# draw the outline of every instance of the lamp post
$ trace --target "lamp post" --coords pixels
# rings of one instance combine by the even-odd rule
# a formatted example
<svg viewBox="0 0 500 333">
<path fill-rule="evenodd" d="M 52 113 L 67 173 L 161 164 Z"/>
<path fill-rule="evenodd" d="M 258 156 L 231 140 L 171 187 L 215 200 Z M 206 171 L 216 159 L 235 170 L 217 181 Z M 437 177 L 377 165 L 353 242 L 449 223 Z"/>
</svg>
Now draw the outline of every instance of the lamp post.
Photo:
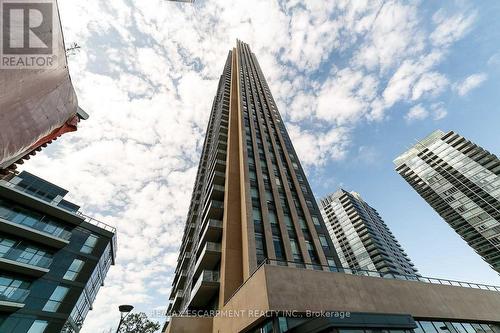
<svg viewBox="0 0 500 333">
<path fill-rule="evenodd" d="M 116 333 L 119 333 L 119 331 L 124 320 L 134 308 L 132 305 L 121 305 L 120 304 L 119 309 L 121 316 L 120 320 Z"/>
</svg>

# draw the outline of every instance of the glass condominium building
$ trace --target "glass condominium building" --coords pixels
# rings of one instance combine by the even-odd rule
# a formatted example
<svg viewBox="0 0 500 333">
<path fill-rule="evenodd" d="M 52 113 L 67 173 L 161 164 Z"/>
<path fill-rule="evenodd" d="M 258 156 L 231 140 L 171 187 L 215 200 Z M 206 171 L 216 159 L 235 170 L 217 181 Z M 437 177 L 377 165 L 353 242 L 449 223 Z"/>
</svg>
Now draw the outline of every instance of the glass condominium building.
<svg viewBox="0 0 500 333">
<path fill-rule="evenodd" d="M 17 175 L 11 174 L 0 181 L 0 333 L 34 333 L 79 332 L 84 320 L 111 265 L 115 263 L 116 243 L 115 229 L 105 224 L 80 213 L 80 207 L 64 199 L 67 191 L 25 171 Z"/>
<path fill-rule="evenodd" d="M 415 275 L 417 271 L 405 252 L 376 210 L 366 203 L 358 193 L 340 190 L 323 198 L 320 202 L 324 221 L 326 221 L 329 232 L 343 267 L 354 269 L 376 271 L 384 273 Z"/>
<path fill-rule="evenodd" d="M 434 209 L 495 271 L 500 272 L 500 160 L 494 155 L 458 134 L 452 131 L 446 133 L 438 130 L 417 143 L 394 161 L 397 171 Z"/>
</svg>

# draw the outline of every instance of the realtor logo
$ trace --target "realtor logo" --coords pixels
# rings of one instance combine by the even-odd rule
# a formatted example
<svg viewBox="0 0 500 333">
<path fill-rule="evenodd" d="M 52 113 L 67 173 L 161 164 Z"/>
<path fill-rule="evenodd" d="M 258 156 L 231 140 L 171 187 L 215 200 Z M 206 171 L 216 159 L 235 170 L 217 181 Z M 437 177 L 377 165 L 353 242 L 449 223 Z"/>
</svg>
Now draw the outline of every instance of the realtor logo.
<svg viewBox="0 0 500 333">
<path fill-rule="evenodd" d="M 0 68 L 5 69 L 34 69 L 51 68 L 55 66 L 55 59 L 54 52 L 55 38 L 54 34 L 55 10 L 56 3 L 52 0 L 0 0 L 1 41 L 0 50 Z"/>
</svg>

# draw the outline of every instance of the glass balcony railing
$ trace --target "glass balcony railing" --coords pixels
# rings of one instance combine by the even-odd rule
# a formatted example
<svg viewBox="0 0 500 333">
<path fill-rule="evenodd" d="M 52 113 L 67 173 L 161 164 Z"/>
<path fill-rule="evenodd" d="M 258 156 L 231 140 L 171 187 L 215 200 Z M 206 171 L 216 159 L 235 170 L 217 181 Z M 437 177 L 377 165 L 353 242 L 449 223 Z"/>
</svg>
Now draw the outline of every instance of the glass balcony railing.
<svg viewBox="0 0 500 333">
<path fill-rule="evenodd" d="M 0 285 L 0 301 L 12 302 L 17 303 L 23 303 L 28 296 L 30 292 L 29 289 L 7 287 Z"/>
<path fill-rule="evenodd" d="M 53 258 L 48 256 L 34 255 L 31 253 L 24 250 L 16 249 L 11 249 L 5 253 L 0 253 L 0 258 L 11 260 L 23 264 L 30 265 L 38 267 L 48 269 L 52 263 Z"/>
<path fill-rule="evenodd" d="M 0 217 L 10 222 L 17 224 L 34 229 L 41 232 L 55 237 L 63 239 L 67 241 L 71 238 L 71 232 L 62 228 L 51 221 L 43 217 L 39 220 L 34 218 L 30 216 L 26 216 L 22 214 L 18 214 L 12 215 L 10 214 L 7 216 L 0 215 Z"/>
<path fill-rule="evenodd" d="M 205 246 L 206 251 L 219 252 L 221 252 L 221 245 L 220 243 L 208 242 L 207 242 Z"/>
<path fill-rule="evenodd" d="M 219 271 L 205 270 L 204 270 L 201 275 L 199 279 L 200 280 L 203 282 L 219 282 L 220 276 L 220 275 Z"/>
</svg>

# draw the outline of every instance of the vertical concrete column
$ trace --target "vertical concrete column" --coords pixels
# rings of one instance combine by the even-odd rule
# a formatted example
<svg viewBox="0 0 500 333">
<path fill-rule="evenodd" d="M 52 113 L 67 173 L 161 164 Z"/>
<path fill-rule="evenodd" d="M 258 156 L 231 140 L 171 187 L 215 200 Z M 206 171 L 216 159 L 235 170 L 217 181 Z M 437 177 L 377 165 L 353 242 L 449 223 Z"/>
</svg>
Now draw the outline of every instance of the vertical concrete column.
<svg viewBox="0 0 500 333">
<path fill-rule="evenodd" d="M 222 252 L 220 285 L 219 306 L 221 308 L 233 294 L 243 284 L 243 249 L 242 238 L 243 234 L 242 219 L 244 212 L 242 208 L 242 193 L 244 189 L 242 179 L 242 174 L 240 170 L 241 157 L 240 140 L 241 135 L 239 121 L 240 116 L 239 103 L 238 78 L 239 72 L 237 59 L 238 55 L 237 50 L 233 49 L 232 55 L 231 78 L 230 101 L 227 157 L 223 225 Z"/>
</svg>

